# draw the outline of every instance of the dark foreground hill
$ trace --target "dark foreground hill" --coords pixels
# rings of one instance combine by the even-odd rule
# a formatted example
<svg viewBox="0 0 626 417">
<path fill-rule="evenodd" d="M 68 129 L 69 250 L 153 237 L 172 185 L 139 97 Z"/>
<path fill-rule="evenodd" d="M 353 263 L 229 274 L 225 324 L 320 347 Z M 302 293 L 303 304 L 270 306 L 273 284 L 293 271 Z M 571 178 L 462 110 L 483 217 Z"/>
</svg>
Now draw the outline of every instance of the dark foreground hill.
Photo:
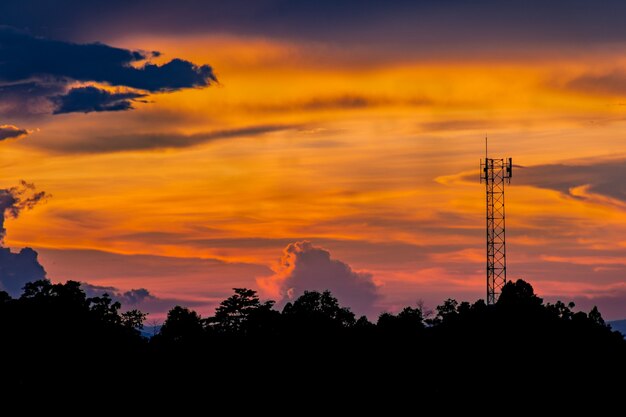
<svg viewBox="0 0 626 417">
<path fill-rule="evenodd" d="M 38 393 L 51 394 L 59 404 L 75 395 L 100 401 L 113 398 L 151 398 L 162 403 L 170 401 L 225 403 L 250 402 L 278 406 L 286 400 L 320 405 L 320 401 L 358 402 L 361 406 L 381 402 L 407 403 L 424 400 L 447 401 L 454 399 L 498 398 L 513 393 L 536 402 L 543 398 L 594 399 L 621 395 L 626 367 L 626 342 L 621 334 L 610 330 L 595 307 L 590 313 L 572 312 L 573 304 L 544 304 L 526 281 L 507 283 L 497 304 L 489 307 L 481 300 L 473 304 L 448 300 L 431 314 L 409 306 L 396 315 L 385 313 L 374 324 L 339 305 L 329 292 L 307 292 L 281 311 L 274 310 L 272 302 L 261 303 L 253 290 L 239 289 L 219 306 L 214 316 L 206 319 L 183 307 L 174 307 L 157 335 L 147 340 L 138 331 L 145 317 L 139 310 L 120 313 L 120 306 L 107 296 L 87 298 L 78 283 L 52 284 L 47 280 L 27 284 L 22 296 L 15 300 L 0 291 L 0 352 L 4 361 L 0 387 L 7 401 L 23 401 Z"/>
</svg>

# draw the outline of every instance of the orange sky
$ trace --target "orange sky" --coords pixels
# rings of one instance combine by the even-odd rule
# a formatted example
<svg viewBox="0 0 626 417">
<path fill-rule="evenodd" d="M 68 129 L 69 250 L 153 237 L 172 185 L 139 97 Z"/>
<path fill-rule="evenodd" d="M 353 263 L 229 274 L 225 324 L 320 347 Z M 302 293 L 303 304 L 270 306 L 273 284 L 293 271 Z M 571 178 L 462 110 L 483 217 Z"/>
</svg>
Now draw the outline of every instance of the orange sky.
<svg viewBox="0 0 626 417">
<path fill-rule="evenodd" d="M 180 258 L 218 259 L 234 265 L 253 264 L 266 268 L 219 276 L 181 269 L 177 277 L 140 273 L 119 263 L 100 266 L 107 272 L 87 279 L 93 283 L 127 289 L 143 286 L 160 296 L 211 302 L 234 285 L 253 286 L 274 269 L 286 244 L 304 239 L 322 247 L 357 271 L 370 273 L 380 292 L 379 308 L 393 310 L 422 298 L 432 306 L 449 296 L 472 300 L 484 296 L 484 189 L 477 180 L 485 133 L 489 134 L 492 156 L 509 157 L 523 167 L 557 163 L 589 164 L 626 158 L 624 135 L 626 102 L 618 95 L 572 88 L 570 81 L 587 73 L 602 73 L 626 64 L 622 50 L 524 60 L 385 59 L 353 62 L 334 48 L 313 43 L 280 41 L 254 36 L 213 35 L 123 36 L 102 39 L 109 44 L 130 49 L 147 48 L 163 53 L 155 62 L 164 62 L 176 56 L 195 62 L 211 62 L 220 82 L 218 86 L 151 95 L 133 111 L 83 114 L 72 113 L 21 123 L 34 131 L 24 140 L 2 143 L 3 184 L 10 186 L 23 177 L 54 196 L 45 204 L 7 223 L 7 246 L 42 248 L 41 260 L 53 280 L 73 279 L 73 258 L 55 250 L 79 249 Z M 578 183 L 569 196 L 552 188 L 518 183 L 516 176 L 506 194 L 509 277 L 529 279 L 541 295 L 587 299 L 625 291 L 626 203 L 593 193 Z M 181 148 L 125 150 L 123 139 L 113 152 L 92 152 L 86 144 L 117 143 L 112 137 L 144 137 L 148 135 L 210 135 L 216 132 L 243 132 Z M 626 309 L 606 306 L 610 317 L 626 317 Z M 589 267 L 587 276 L 573 274 L 581 264 Z"/>
</svg>

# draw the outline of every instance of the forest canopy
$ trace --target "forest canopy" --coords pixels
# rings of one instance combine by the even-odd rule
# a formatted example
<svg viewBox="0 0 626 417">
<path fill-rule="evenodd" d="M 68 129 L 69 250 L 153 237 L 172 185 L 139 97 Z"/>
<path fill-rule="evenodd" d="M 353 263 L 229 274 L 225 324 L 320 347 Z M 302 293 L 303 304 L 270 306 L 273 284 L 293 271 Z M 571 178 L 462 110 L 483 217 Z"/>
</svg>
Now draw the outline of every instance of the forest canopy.
<svg viewBox="0 0 626 417">
<path fill-rule="evenodd" d="M 510 368 L 506 386 L 514 387 L 522 383 L 515 375 L 526 375 L 530 372 L 558 372 L 568 375 L 584 374 L 594 376 L 594 384 L 584 387 L 585 392 L 603 395 L 615 388 L 602 375 L 625 369 L 626 343 L 621 334 L 610 329 L 595 306 L 589 313 L 575 311 L 573 303 L 544 303 L 529 283 L 521 280 L 507 283 L 496 305 L 486 305 L 482 299 L 472 303 L 450 299 L 428 312 L 421 305 L 407 306 L 396 314 L 385 312 L 373 322 L 341 305 L 329 291 L 308 291 L 278 311 L 273 301 L 261 301 L 255 290 L 238 288 L 217 307 L 213 316 L 203 317 L 194 311 L 181 306 L 174 307 L 153 337 L 145 338 L 140 332 L 147 315 L 137 310 L 123 311 L 121 304 L 107 295 L 88 297 L 76 281 L 54 284 L 46 279 L 28 283 L 19 299 L 0 291 L 0 315 L 1 353 L 10 360 L 4 369 L 3 388 L 9 392 L 25 392 L 39 388 L 48 390 L 85 389 L 113 392 L 122 381 L 145 390 L 169 384 L 174 380 L 195 380 L 203 387 L 219 392 L 235 384 L 248 391 L 261 388 L 248 382 L 249 374 L 270 376 L 288 373 L 288 380 L 276 378 L 272 382 L 288 390 L 294 384 L 322 380 L 323 375 L 311 371 L 324 368 L 337 380 L 357 386 L 372 384 L 384 390 L 379 382 L 412 374 L 418 392 L 435 397 L 451 393 L 472 393 L 481 386 L 451 383 L 450 379 L 471 377 L 482 383 L 490 380 L 491 369 Z M 538 378 L 535 386 L 549 388 L 551 380 Z M 575 391 L 582 388 L 574 383 L 566 389 Z"/>
</svg>

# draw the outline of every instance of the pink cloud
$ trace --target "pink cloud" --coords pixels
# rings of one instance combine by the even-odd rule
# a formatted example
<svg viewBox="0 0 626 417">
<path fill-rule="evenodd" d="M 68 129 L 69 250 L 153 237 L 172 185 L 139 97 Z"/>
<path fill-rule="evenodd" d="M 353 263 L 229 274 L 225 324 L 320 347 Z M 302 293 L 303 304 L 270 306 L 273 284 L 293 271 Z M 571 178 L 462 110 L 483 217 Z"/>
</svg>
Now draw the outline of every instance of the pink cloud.
<svg viewBox="0 0 626 417">
<path fill-rule="evenodd" d="M 258 285 L 265 294 L 281 301 L 293 300 L 302 294 L 306 290 L 314 290 L 319 291 L 330 290 L 333 294 L 342 304 L 352 308 L 358 314 L 370 314 L 376 311 L 375 306 L 379 298 L 378 289 L 374 282 L 370 273 L 354 271 L 347 263 L 331 258 L 330 252 L 307 241 L 300 241 L 288 245 L 284 250 L 280 261 L 274 268 L 274 275 L 257 279 Z"/>
</svg>

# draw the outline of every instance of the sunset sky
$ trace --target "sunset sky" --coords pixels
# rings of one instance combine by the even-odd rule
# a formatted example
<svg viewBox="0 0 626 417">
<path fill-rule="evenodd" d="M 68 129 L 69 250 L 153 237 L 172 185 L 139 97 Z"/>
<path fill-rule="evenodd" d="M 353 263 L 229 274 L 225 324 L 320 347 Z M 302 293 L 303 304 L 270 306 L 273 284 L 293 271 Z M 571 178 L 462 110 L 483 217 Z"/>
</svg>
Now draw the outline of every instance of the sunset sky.
<svg viewBox="0 0 626 417">
<path fill-rule="evenodd" d="M 431 309 L 448 297 L 471 301 L 485 297 L 485 196 L 478 178 L 486 133 L 492 157 L 512 157 L 517 167 L 506 193 L 508 278 L 528 280 L 547 301 L 572 300 L 584 311 L 597 304 L 606 319 L 626 318 L 626 2 L 611 0 L 596 3 L 585 1 L 328 1 L 280 0 L 192 1 L 23 1 L 0 3 L 0 187 L 9 189 L 24 179 L 52 196 L 15 219 L 7 217 L 5 245 L 15 250 L 32 246 L 51 281 L 80 280 L 95 288 L 108 287 L 122 299 L 159 317 L 175 304 L 187 305 L 206 315 L 237 286 L 258 289 L 263 297 L 283 302 L 307 289 L 330 289 L 358 313 L 373 316 L 422 301 Z"/>
</svg>

